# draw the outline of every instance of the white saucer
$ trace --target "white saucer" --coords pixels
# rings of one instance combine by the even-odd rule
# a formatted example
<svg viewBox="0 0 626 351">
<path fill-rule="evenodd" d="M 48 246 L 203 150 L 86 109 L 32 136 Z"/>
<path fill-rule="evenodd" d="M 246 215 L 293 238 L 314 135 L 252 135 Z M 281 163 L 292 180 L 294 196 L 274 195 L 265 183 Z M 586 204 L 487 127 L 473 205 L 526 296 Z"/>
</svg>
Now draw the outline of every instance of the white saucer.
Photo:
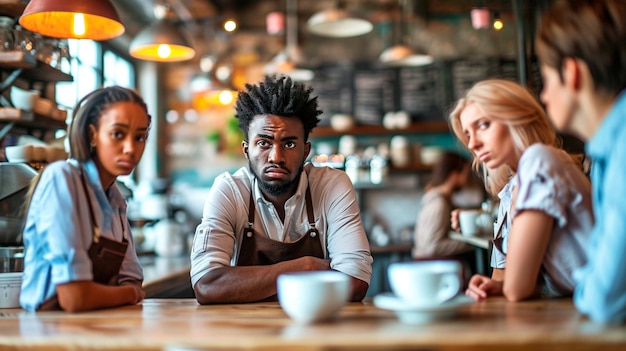
<svg viewBox="0 0 626 351">
<path fill-rule="evenodd" d="M 438 305 L 418 306 L 412 306 L 399 298 L 392 293 L 382 293 L 375 296 L 373 300 L 375 307 L 394 311 L 400 320 L 405 323 L 412 324 L 421 324 L 433 321 L 453 317 L 456 313 L 458 308 L 472 303 L 475 301 L 461 293 L 450 300 Z"/>
</svg>

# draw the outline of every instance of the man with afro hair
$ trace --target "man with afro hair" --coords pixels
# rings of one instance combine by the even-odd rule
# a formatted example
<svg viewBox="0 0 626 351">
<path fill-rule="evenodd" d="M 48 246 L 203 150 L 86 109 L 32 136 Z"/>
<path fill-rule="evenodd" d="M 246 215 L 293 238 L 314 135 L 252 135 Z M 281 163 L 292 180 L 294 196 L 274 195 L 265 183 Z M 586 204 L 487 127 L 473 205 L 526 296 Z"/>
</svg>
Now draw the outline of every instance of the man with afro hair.
<svg viewBox="0 0 626 351">
<path fill-rule="evenodd" d="M 294 271 L 334 270 L 348 275 L 351 281 L 351 301 L 361 301 L 365 295 L 370 281 L 372 260 L 366 235 L 362 226 L 357 198 L 351 182 L 345 172 L 327 167 L 316 167 L 306 161 L 311 149 L 309 134 L 319 121 L 317 97 L 312 96 L 313 90 L 302 83 L 294 82 L 288 77 L 267 76 L 257 84 L 246 84 L 246 90 L 239 93 L 235 106 L 239 126 L 243 132 L 242 150 L 249 163 L 232 174 L 226 172 L 217 176 L 204 205 L 203 217 L 195 233 L 191 255 L 191 278 L 197 300 L 202 304 L 258 302 L 276 299 L 276 279 L 281 274 Z"/>
</svg>

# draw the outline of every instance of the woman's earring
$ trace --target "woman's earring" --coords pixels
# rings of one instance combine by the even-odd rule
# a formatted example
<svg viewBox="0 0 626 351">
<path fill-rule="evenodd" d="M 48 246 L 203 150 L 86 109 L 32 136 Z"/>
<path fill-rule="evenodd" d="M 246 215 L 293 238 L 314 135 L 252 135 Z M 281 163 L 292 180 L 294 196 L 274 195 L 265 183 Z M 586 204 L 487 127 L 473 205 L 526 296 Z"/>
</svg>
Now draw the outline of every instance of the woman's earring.
<svg viewBox="0 0 626 351">
<path fill-rule="evenodd" d="M 90 151 L 93 152 L 94 148 L 95 150 L 96 144 L 92 142 L 91 142 L 90 145 Z"/>
</svg>

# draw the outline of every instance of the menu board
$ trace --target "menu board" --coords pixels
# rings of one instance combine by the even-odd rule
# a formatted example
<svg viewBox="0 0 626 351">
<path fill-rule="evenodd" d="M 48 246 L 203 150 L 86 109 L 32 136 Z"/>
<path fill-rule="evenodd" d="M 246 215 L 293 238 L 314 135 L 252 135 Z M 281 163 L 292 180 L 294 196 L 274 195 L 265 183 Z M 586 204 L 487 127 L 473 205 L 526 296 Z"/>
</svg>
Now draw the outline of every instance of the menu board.
<svg viewBox="0 0 626 351">
<path fill-rule="evenodd" d="M 319 107 L 323 112 L 320 125 L 329 124 L 329 120 L 332 115 L 339 113 L 352 115 L 359 125 L 381 125 L 384 115 L 388 112 L 406 111 L 411 117 L 413 122 L 430 121 L 444 121 L 446 110 L 475 83 L 481 80 L 498 77 L 516 81 L 517 71 L 516 61 L 497 58 L 480 58 L 438 61 L 430 65 L 417 67 L 395 67 L 381 66 L 377 63 L 335 64 L 321 66 L 315 69 L 315 77 L 309 84 L 314 90 L 313 94 L 318 96 Z"/>
<path fill-rule="evenodd" d="M 352 114 L 352 70 L 351 66 L 324 66 L 317 68 L 314 72 L 315 76 L 309 85 L 314 89 L 313 94 L 318 97 L 318 104 L 319 108 L 323 113 L 320 117 L 321 120 L 320 125 L 328 125 L 330 117 L 334 114 L 340 113 L 347 114 Z"/>
<path fill-rule="evenodd" d="M 483 59 L 470 59 L 460 60 L 452 62 L 451 69 L 453 99 L 455 100 L 464 95 L 465 91 L 469 89 L 476 82 L 486 79 L 500 76 L 499 67 L 499 59 L 494 59 L 487 58 Z"/>
<path fill-rule="evenodd" d="M 446 104 L 448 100 L 443 71 L 440 65 L 433 64 L 428 66 L 399 68 L 398 75 L 398 89 L 399 109 L 409 113 L 413 121 L 422 121 L 441 120 L 443 117 L 443 108 Z"/>
<path fill-rule="evenodd" d="M 353 113 L 357 123 L 365 125 L 381 125 L 383 116 L 386 112 L 397 111 L 396 97 L 397 95 L 396 91 L 397 71 L 391 68 L 358 68 L 354 70 L 353 85 Z"/>
</svg>

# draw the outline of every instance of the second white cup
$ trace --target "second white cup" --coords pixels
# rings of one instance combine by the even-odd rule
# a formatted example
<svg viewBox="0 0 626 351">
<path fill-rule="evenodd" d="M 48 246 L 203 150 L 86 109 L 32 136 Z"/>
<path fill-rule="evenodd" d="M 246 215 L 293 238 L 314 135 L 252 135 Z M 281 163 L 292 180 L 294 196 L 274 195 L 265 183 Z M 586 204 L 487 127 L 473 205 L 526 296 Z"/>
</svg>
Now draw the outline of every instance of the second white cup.
<svg viewBox="0 0 626 351">
<path fill-rule="evenodd" d="M 462 265 L 456 261 L 436 260 L 434 261 L 423 261 L 399 262 L 389 265 L 388 270 L 389 282 L 394 294 L 411 306 L 431 306 L 441 304 L 453 298 L 459 293 L 461 286 Z"/>
</svg>

